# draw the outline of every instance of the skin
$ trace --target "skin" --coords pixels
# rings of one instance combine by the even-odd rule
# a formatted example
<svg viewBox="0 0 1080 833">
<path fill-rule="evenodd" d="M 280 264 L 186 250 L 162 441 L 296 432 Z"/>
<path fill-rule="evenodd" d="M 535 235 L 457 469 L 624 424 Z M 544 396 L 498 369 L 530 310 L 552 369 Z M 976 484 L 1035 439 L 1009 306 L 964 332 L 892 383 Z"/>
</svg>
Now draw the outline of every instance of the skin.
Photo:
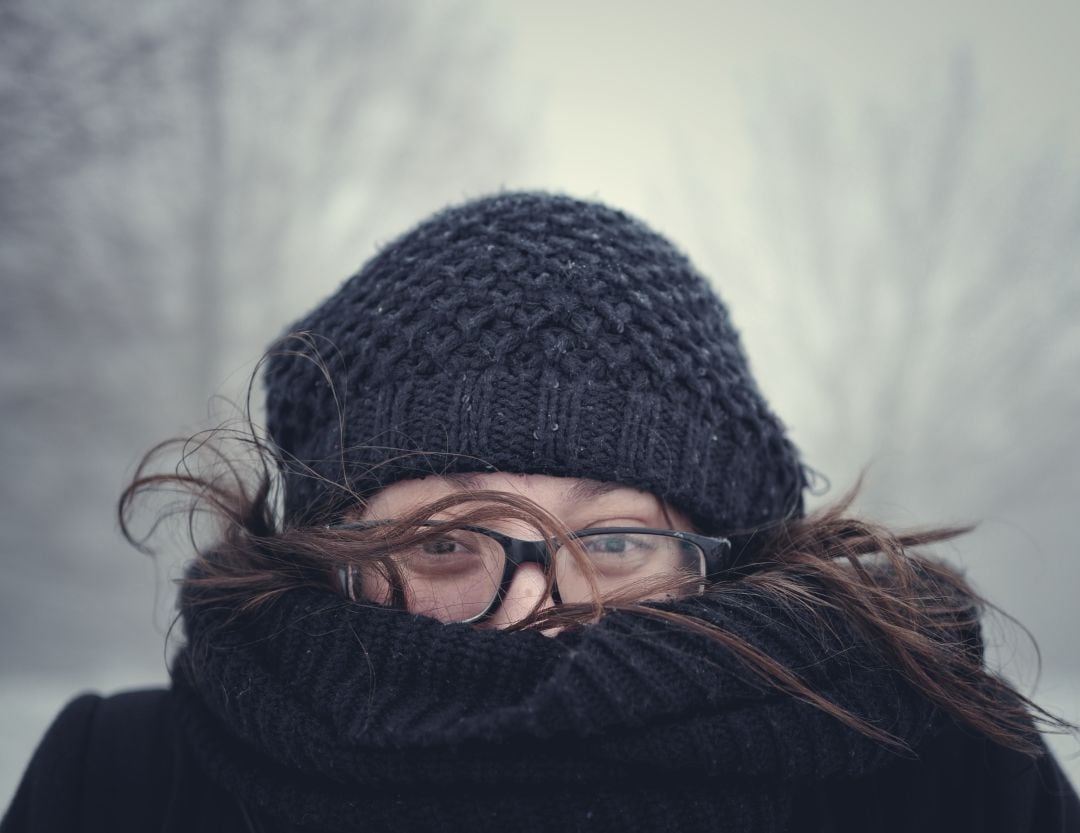
<svg viewBox="0 0 1080 833">
<path fill-rule="evenodd" d="M 496 472 L 454 477 L 435 476 L 393 483 L 370 499 L 361 520 L 381 520 L 397 518 L 422 505 L 447 496 L 478 489 L 508 492 L 531 500 L 557 517 L 573 531 L 599 527 L 636 526 L 693 531 L 689 518 L 673 507 L 665 506 L 655 495 L 629 487 L 596 481 L 538 475 L 511 474 Z M 502 628 L 523 620 L 541 598 L 545 608 L 554 604 L 547 593 L 545 577 L 539 565 L 524 564 L 518 569 L 503 604 L 484 625 Z M 520 538 L 535 539 L 540 537 L 535 528 L 515 519 L 490 524 L 497 531 Z"/>
</svg>

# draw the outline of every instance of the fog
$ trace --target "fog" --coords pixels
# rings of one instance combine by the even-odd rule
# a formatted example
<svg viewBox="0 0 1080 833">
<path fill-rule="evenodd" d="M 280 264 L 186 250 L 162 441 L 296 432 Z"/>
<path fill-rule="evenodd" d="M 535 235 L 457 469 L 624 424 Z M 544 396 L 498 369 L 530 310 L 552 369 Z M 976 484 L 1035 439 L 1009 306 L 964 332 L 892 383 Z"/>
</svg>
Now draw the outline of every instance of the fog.
<svg viewBox="0 0 1080 833">
<path fill-rule="evenodd" d="M 979 521 L 978 530 L 944 549 L 982 592 L 1028 627 L 1042 654 L 1040 678 L 1031 641 L 1002 618 L 988 632 L 991 661 L 1039 702 L 1073 721 L 1080 719 L 1080 664 L 1075 647 L 1080 561 L 1071 524 L 1080 495 L 1080 103 L 1072 87 L 1080 9 L 1047 1 L 1025 10 L 923 2 L 879 10 L 852 3 L 664 3 L 458 3 L 96 2 L 10 0 L 0 11 L 0 395 L 0 520 L 3 536 L 0 626 L 0 806 L 5 806 L 39 737 L 59 708 L 75 694 L 165 683 L 175 578 L 186 555 L 180 536 L 153 560 L 127 546 L 117 530 L 114 504 L 142 453 L 162 438 L 190 433 L 233 414 L 262 350 L 290 321 L 330 291 L 391 236 L 446 203 L 502 188 L 541 187 L 604 200 L 636 213 L 678 241 L 728 300 L 763 388 L 819 477 L 814 505 L 837 498 L 865 471 L 859 511 L 902 525 Z M 1071 738 L 1051 739 L 1074 782 L 1080 782 L 1080 746 Z"/>
</svg>

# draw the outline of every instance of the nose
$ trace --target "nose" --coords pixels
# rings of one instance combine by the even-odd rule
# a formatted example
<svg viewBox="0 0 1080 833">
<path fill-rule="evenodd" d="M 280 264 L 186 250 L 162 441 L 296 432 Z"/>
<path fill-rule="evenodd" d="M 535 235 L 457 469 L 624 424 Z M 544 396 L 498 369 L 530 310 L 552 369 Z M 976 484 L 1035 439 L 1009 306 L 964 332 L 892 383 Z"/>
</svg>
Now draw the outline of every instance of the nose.
<svg viewBox="0 0 1080 833">
<path fill-rule="evenodd" d="M 551 594 L 547 592 L 547 579 L 539 564 L 527 563 L 519 566 L 501 604 L 488 621 L 491 627 L 503 628 L 521 621 L 527 617 L 542 599 L 539 609 L 545 609 L 554 605 Z"/>
</svg>

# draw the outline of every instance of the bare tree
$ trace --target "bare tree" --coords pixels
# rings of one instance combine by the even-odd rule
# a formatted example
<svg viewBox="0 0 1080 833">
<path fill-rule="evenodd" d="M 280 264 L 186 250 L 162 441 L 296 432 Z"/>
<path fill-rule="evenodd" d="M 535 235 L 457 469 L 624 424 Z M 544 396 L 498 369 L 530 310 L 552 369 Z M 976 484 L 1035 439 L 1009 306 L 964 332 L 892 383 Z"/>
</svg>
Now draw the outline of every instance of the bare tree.
<svg viewBox="0 0 1080 833">
<path fill-rule="evenodd" d="M 0 694 L 7 703 L 4 733 L 22 739 L 5 749 L 12 778 L 42 726 L 25 720 L 44 679 L 60 679 L 59 691 L 163 676 L 160 641 L 171 612 L 162 604 L 156 630 L 150 616 L 154 583 L 143 562 L 120 542 L 113 523 L 113 503 L 137 455 L 157 439 L 201 426 L 208 397 L 230 371 L 253 360 L 290 319 L 345 277 L 389 231 L 470 189 L 493 188 L 511 176 L 518 157 L 515 127 L 493 103 L 501 97 L 499 34 L 477 17 L 474 3 L 444 2 L 419 17 L 415 5 L 374 2 L 299 4 L 279 0 L 234 2 L 13 0 L 0 5 L 0 247 L 4 300 L 0 307 L 0 426 L 0 521 L 4 530 L 4 580 L 0 589 Z"/>
<path fill-rule="evenodd" d="M 971 566 L 973 580 L 1034 630 L 1052 672 L 1075 675 L 1075 590 L 1080 585 L 1071 520 L 1080 494 L 1080 385 L 1080 176 L 1060 150 L 1041 136 L 1018 147 L 992 141 L 974 67 L 961 55 L 945 73 L 934 67 L 913 82 L 912 104 L 904 111 L 871 105 L 856 113 L 835 108 L 813 84 L 773 86 L 757 97 L 749 124 L 757 161 L 753 232 L 759 259 L 739 258 L 748 241 L 725 241 L 715 222 L 697 233 L 736 313 L 767 309 L 769 313 L 744 332 L 773 400 L 790 423 L 808 461 L 844 489 L 870 464 L 861 504 L 902 523 L 984 521 L 983 527 L 947 554 Z M 717 192 L 687 176 L 687 193 L 701 219 L 734 211 Z"/>
</svg>

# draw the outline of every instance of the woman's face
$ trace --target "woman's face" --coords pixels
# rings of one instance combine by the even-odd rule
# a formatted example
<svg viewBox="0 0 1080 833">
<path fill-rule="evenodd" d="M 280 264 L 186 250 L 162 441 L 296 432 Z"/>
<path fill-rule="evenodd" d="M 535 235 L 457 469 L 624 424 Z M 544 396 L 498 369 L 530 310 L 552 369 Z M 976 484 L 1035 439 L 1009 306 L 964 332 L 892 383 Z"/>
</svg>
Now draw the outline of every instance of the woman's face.
<svg viewBox="0 0 1080 833">
<path fill-rule="evenodd" d="M 598 527 L 650 527 L 692 531 L 692 525 L 684 514 L 664 504 L 652 494 L 617 484 L 584 479 L 500 473 L 478 473 L 459 475 L 434 476 L 392 484 L 369 500 L 361 520 L 383 520 L 399 518 L 420 507 L 442 498 L 460 493 L 481 490 L 501 491 L 527 498 L 555 516 L 570 529 L 577 531 Z M 500 608 L 484 624 L 496 627 L 504 627 L 522 620 L 543 600 L 543 608 L 553 603 L 546 589 L 547 583 L 541 567 L 533 562 L 519 566 Z M 510 519 L 489 524 L 492 529 L 518 538 L 535 539 L 542 537 L 537 529 L 522 521 Z M 442 517 L 452 517 L 453 510 Z"/>
</svg>

